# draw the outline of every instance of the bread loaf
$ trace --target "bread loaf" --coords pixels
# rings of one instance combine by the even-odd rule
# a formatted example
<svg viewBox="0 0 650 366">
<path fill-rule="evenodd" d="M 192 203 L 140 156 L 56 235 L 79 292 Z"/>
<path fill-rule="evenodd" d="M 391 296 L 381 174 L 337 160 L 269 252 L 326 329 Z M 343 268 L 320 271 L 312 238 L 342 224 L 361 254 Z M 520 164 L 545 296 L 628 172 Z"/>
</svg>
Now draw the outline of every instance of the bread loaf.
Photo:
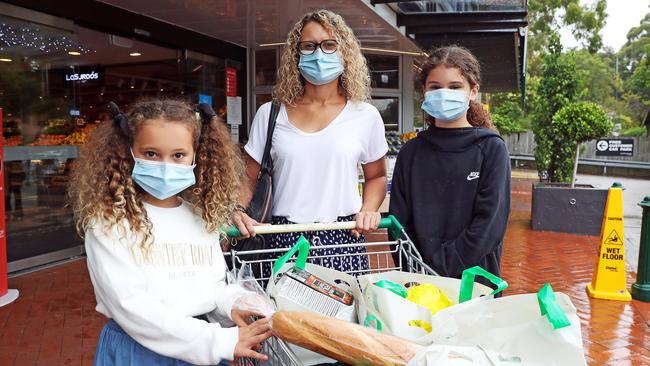
<svg viewBox="0 0 650 366">
<path fill-rule="evenodd" d="M 351 365 L 370 364 L 377 366 L 404 366 L 424 347 L 397 337 L 385 335 L 372 329 L 355 324 L 309 312 L 299 312 L 277 311 L 272 318 L 272 330 L 274 335 L 286 341 Z"/>
</svg>

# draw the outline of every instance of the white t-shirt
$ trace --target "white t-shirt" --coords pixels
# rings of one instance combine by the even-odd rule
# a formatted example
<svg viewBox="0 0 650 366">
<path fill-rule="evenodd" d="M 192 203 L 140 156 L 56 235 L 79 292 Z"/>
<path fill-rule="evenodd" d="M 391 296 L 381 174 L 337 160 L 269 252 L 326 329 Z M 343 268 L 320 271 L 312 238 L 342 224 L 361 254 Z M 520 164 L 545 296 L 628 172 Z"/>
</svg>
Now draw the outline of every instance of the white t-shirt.
<svg viewBox="0 0 650 366">
<path fill-rule="evenodd" d="M 146 204 L 145 208 L 153 226 L 154 242 L 151 247 L 149 260 L 144 259 L 138 243 L 130 231 L 121 234 L 116 227 L 106 234 L 99 224 L 86 232 L 85 245 L 89 271 L 97 302 L 96 310 L 119 324 L 123 330 L 139 343 L 157 353 L 196 364 L 216 364 L 225 359 L 232 360 L 238 337 L 238 327 L 222 328 L 218 323 L 209 323 L 192 317 L 216 310 L 222 314 L 230 317 L 232 305 L 236 298 L 245 293 L 240 287 L 225 284 L 225 261 L 220 247 L 218 234 L 210 234 L 205 230 L 204 221 L 193 213 L 189 204 L 185 203 L 176 208 L 162 208 Z"/>
<path fill-rule="evenodd" d="M 323 130 L 313 133 L 304 132 L 289 122 L 286 107 L 282 105 L 278 115 L 272 141 L 271 156 L 274 164 L 273 181 L 274 196 L 273 203 L 273 215 L 287 217 L 290 221 L 298 223 L 325 222 L 334 222 L 340 216 L 348 216 L 356 213 L 361 209 L 362 201 L 358 188 L 358 165 L 377 161 L 385 155 L 388 149 L 383 122 L 378 110 L 369 103 L 348 101 L 338 116 Z M 260 107 L 253 121 L 248 142 L 245 147 L 246 152 L 260 164 L 265 146 L 271 102 Z"/>
</svg>

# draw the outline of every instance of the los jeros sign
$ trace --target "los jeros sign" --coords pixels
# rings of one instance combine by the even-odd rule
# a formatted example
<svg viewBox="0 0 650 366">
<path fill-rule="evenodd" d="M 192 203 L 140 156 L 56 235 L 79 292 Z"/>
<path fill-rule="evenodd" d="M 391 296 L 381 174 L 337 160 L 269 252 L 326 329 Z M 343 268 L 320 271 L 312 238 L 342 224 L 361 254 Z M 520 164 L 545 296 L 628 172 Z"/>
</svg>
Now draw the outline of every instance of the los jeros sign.
<svg viewBox="0 0 650 366">
<path fill-rule="evenodd" d="M 93 70 L 87 73 L 69 73 L 65 74 L 65 80 L 68 81 L 77 81 L 94 80 L 98 80 L 99 78 L 99 72 Z"/>
</svg>

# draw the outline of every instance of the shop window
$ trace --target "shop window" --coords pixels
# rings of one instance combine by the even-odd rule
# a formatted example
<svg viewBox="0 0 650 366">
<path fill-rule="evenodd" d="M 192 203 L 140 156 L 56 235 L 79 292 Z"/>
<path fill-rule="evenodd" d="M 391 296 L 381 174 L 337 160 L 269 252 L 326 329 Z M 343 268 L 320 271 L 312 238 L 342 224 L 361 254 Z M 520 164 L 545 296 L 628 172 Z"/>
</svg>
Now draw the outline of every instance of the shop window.
<svg viewBox="0 0 650 366">
<path fill-rule="evenodd" d="M 276 59 L 276 49 L 264 49 L 255 51 L 255 86 L 270 86 L 275 85 L 276 81 L 277 68 Z"/>
<path fill-rule="evenodd" d="M 71 24 L 67 30 L 0 15 L 0 60 L 0 106 L 3 116 L 3 133 L 6 168 L 5 175 L 5 198 L 8 256 L 10 262 L 81 245 L 76 233 L 66 195 L 69 174 L 79 150 L 89 135 L 101 123 L 110 123 L 111 117 L 106 108 L 108 101 L 115 101 L 125 111 L 134 101 L 144 97 L 168 97 L 184 99 L 192 103 L 199 103 L 199 97 L 209 101 L 222 118 L 226 111 L 225 84 L 225 60 L 192 52 L 184 52 L 130 39 L 118 37 Z"/>
<path fill-rule="evenodd" d="M 370 71 L 372 88 L 376 88 L 399 89 L 399 57 L 386 55 L 367 54 L 365 55 Z"/>
<path fill-rule="evenodd" d="M 272 95 L 270 94 L 257 94 L 255 97 L 255 111 L 256 111 L 264 104 L 271 101 L 272 99 Z"/>
<path fill-rule="evenodd" d="M 386 131 L 399 131 L 399 97 L 372 97 L 370 103 L 374 105 L 379 111 L 384 122 Z"/>
</svg>

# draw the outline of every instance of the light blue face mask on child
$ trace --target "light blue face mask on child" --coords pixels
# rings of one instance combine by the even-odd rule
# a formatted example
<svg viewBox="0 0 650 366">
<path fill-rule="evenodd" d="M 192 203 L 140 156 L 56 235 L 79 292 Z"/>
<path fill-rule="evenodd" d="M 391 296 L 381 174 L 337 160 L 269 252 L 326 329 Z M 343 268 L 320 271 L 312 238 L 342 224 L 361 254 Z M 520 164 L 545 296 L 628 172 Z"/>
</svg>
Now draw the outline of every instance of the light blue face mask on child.
<svg viewBox="0 0 650 366">
<path fill-rule="evenodd" d="M 431 91 L 426 91 L 424 101 L 422 104 L 422 109 L 428 114 L 438 120 L 445 122 L 451 122 L 456 120 L 463 116 L 469 108 L 469 101 L 465 92 L 463 91 L 448 89 L 439 89 Z"/>
<path fill-rule="evenodd" d="M 134 157 L 135 164 L 132 173 L 132 179 L 143 189 L 148 193 L 159 200 L 163 200 L 173 196 L 181 192 L 187 188 L 195 184 L 195 176 L 193 171 L 196 166 L 193 161 L 192 165 L 187 165 L 158 162 Z"/>
<path fill-rule="evenodd" d="M 315 52 L 309 55 L 300 54 L 300 59 L 298 67 L 303 77 L 312 84 L 317 85 L 323 85 L 331 82 L 341 75 L 344 71 L 340 57 L 337 52 L 331 53 L 332 54 L 323 53 L 319 48 Z"/>
</svg>

